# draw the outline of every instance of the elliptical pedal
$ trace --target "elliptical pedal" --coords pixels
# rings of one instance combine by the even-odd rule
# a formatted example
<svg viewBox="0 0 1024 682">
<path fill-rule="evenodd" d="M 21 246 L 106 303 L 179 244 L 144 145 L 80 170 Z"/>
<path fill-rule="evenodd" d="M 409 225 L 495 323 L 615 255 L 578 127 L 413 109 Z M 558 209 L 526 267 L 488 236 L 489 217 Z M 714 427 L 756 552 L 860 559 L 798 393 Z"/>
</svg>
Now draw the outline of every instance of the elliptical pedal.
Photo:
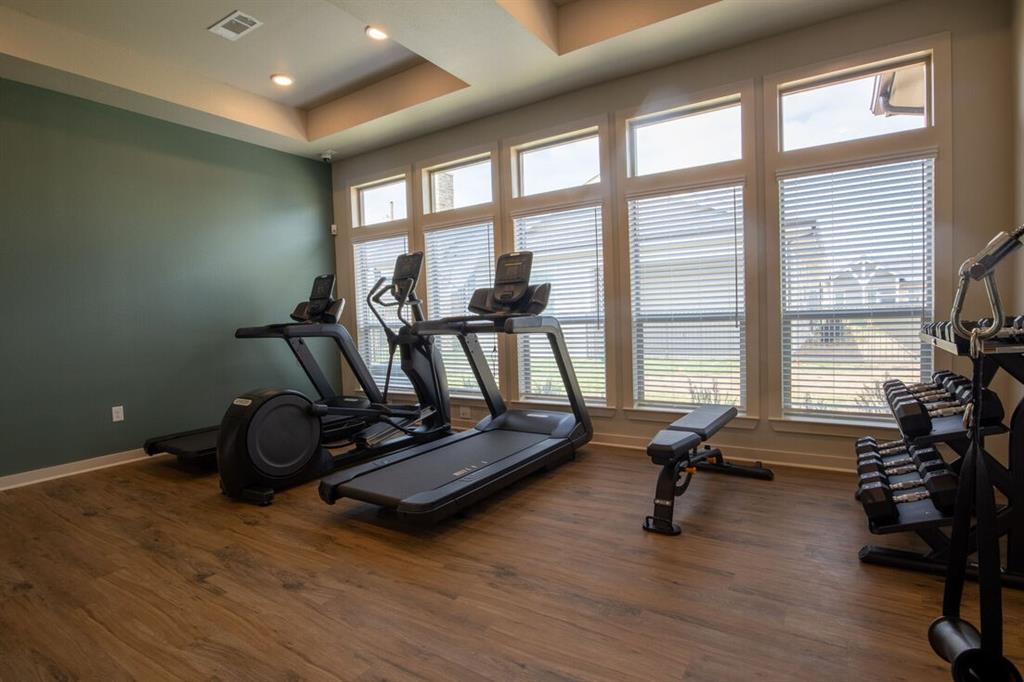
<svg viewBox="0 0 1024 682">
<path fill-rule="evenodd" d="M 432 407 L 424 407 L 415 418 L 401 424 L 401 428 L 390 422 L 384 421 L 371 425 L 358 440 L 359 444 L 369 447 L 377 446 L 393 437 L 406 434 L 403 430 L 418 426 L 437 411 Z"/>
</svg>

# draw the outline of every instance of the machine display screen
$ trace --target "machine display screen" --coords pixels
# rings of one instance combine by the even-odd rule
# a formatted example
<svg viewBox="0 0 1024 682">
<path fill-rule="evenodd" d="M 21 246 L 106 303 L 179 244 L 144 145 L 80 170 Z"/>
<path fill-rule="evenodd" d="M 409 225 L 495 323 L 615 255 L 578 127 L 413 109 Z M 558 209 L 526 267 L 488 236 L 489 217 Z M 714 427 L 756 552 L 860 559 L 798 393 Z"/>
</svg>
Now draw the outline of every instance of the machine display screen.
<svg viewBox="0 0 1024 682">
<path fill-rule="evenodd" d="M 335 277 L 333 274 L 325 274 L 315 278 L 310 296 L 310 301 L 326 300 L 330 298 L 334 287 Z"/>
<path fill-rule="evenodd" d="M 524 282 L 528 282 L 532 266 L 532 252 L 518 252 L 511 254 L 505 254 L 500 257 L 496 269 L 495 282 L 496 286 Z"/>
<path fill-rule="evenodd" d="M 418 281 L 419 276 L 423 259 L 423 252 L 413 252 L 413 253 L 401 255 L 396 261 L 393 277 L 393 283 L 405 280 Z"/>
</svg>

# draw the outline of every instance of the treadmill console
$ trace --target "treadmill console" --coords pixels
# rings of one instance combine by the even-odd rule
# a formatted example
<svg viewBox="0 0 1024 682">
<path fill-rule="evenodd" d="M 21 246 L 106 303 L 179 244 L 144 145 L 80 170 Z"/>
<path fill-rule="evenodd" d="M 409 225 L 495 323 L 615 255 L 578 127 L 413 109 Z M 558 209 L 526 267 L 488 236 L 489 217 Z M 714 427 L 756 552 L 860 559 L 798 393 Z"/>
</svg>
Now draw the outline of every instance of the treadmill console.
<svg viewBox="0 0 1024 682">
<path fill-rule="evenodd" d="M 500 303 L 513 303 L 523 296 L 529 286 L 529 280 L 532 268 L 532 252 L 525 251 L 504 254 L 499 257 L 495 269 L 495 283 L 493 289 L 493 294 L 496 301 Z"/>
<path fill-rule="evenodd" d="M 468 306 L 469 311 L 485 315 L 527 315 L 538 314 L 546 308 L 550 291 L 550 284 L 530 285 L 533 254 L 527 250 L 500 255 L 495 268 L 495 282 L 493 288 L 476 289 Z"/>
<path fill-rule="evenodd" d="M 315 277 L 309 299 L 309 311 L 311 315 L 317 315 L 322 313 L 329 306 L 334 288 L 335 282 L 335 274 L 325 274 Z"/>
<path fill-rule="evenodd" d="M 292 319 L 299 322 L 320 323 L 336 323 L 344 306 L 344 300 L 333 300 L 333 294 L 335 283 L 335 274 L 325 274 L 315 277 L 308 301 L 299 303 L 291 315 Z"/>
</svg>

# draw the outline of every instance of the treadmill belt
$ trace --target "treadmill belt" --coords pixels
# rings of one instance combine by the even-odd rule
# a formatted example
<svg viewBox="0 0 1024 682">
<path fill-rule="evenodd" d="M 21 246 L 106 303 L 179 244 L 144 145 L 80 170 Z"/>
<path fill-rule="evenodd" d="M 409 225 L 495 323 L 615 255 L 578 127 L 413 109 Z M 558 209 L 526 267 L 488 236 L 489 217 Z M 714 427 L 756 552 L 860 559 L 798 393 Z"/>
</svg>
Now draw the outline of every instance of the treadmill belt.
<svg viewBox="0 0 1024 682">
<path fill-rule="evenodd" d="M 551 437 L 545 434 L 500 430 L 480 432 L 480 433 L 424 454 L 401 461 L 358 477 L 341 487 L 344 495 L 358 490 L 367 493 L 377 500 L 391 499 L 397 501 L 422 492 L 435 489 L 519 452 Z"/>
</svg>

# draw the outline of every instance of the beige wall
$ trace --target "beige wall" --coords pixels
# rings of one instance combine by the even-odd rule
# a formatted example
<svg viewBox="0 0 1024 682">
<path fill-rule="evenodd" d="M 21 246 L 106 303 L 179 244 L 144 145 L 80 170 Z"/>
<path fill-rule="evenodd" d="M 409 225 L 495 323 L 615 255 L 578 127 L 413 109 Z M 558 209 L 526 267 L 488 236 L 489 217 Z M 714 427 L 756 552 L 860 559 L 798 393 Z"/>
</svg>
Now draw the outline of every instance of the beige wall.
<svg viewBox="0 0 1024 682">
<path fill-rule="evenodd" d="M 952 46 L 953 194 L 951 261 L 937 266 L 951 269 L 985 244 L 991 235 L 1010 224 L 1014 218 L 1013 150 L 1012 146 L 1011 7 L 1009 0 L 907 0 L 651 71 L 597 85 L 335 163 L 334 168 L 335 216 L 339 223 L 348 222 L 347 188 L 351 183 L 429 159 L 522 136 L 577 120 L 640 106 L 653 99 L 671 98 L 753 78 L 757 84 L 764 76 L 846 56 L 908 40 L 949 31 Z M 751 429 L 726 429 L 716 441 L 734 456 L 829 467 L 850 468 L 850 439 L 864 429 L 832 427 L 814 429 L 819 433 L 797 433 L 775 429 L 764 408 Z M 658 427 L 658 422 L 629 419 L 621 409 L 595 418 L 596 441 L 641 446 Z M 351 251 L 343 232 L 337 250 L 342 294 L 352 298 Z M 769 386 L 765 376 L 779 364 L 773 357 L 759 363 L 760 387 Z M 748 291 L 748 306 L 757 306 L 759 297 Z M 349 306 L 347 323 L 354 326 L 353 306 Z M 948 301 L 952 292 L 939 292 L 939 301 Z M 765 407 L 770 401 L 762 395 L 759 403 Z M 473 416 L 482 415 L 482 408 L 475 407 Z"/>
<path fill-rule="evenodd" d="M 1012 56 L 1011 60 L 1012 78 L 1012 148 L 1014 152 L 1014 225 L 1024 224 L 1024 0 L 1012 0 Z M 1007 307 L 1009 311 L 1020 312 L 1024 307 L 1024 280 L 1018 275 L 1024 270 L 1024 266 L 1017 260 L 1024 259 L 1024 255 L 1015 255 L 1012 266 L 1015 276 L 1009 293 Z M 1018 400 L 1024 398 L 1024 385 L 1014 385 L 1009 392 Z"/>
<path fill-rule="evenodd" d="M 1024 224 L 1024 0 L 1014 0 L 1012 29 L 1013 39 L 1012 49 L 1013 85 L 1013 112 L 1012 129 L 1014 146 L 1015 172 L 1015 224 Z M 1024 280 L 1018 277 L 1015 281 L 1016 305 L 1015 310 L 1019 310 L 1024 302 Z"/>
</svg>

